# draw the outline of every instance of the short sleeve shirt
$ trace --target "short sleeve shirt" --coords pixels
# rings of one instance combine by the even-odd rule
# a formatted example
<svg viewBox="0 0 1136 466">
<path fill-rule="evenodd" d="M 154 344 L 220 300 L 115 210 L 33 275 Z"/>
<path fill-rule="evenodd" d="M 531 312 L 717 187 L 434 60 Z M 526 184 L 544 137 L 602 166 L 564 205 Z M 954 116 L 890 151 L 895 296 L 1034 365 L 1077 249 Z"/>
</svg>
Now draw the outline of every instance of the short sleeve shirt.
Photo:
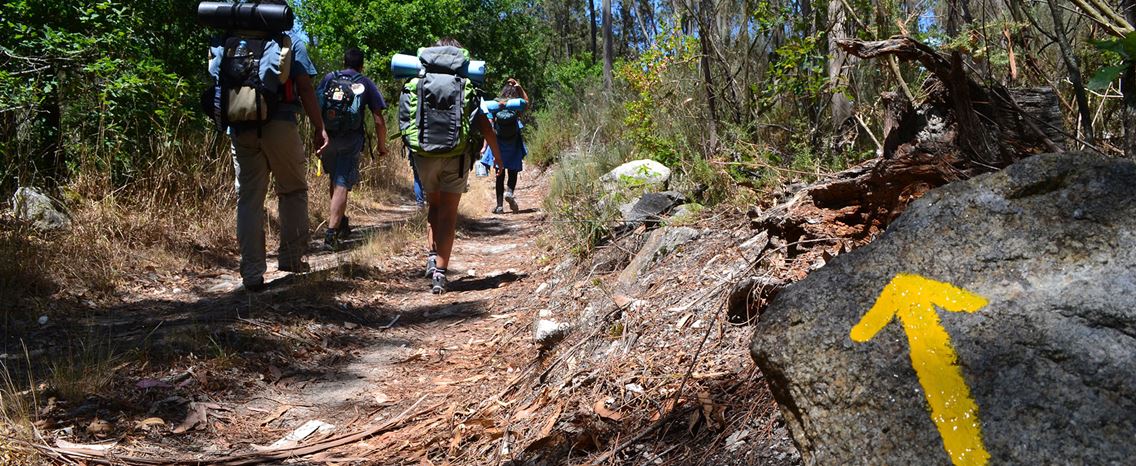
<svg viewBox="0 0 1136 466">
<path fill-rule="evenodd" d="M 305 74 L 312 77 L 316 76 L 318 73 L 314 64 L 311 60 L 306 48 L 306 43 L 295 35 L 289 32 L 289 36 L 292 40 L 293 65 L 290 69 L 289 80 L 292 86 L 295 86 L 296 79 Z M 296 113 L 303 109 L 299 101 L 298 91 L 296 97 L 296 102 L 281 104 L 276 114 L 273 119 L 277 120 L 292 121 L 296 121 Z"/>
</svg>

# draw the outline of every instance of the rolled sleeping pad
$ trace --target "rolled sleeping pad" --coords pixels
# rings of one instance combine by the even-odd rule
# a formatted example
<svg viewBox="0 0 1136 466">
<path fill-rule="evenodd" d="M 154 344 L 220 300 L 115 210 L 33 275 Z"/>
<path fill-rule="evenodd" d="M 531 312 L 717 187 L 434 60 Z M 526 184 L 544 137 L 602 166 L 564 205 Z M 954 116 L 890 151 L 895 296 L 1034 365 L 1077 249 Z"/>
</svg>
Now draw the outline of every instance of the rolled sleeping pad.
<svg viewBox="0 0 1136 466">
<path fill-rule="evenodd" d="M 294 24 L 294 14 L 289 6 L 277 4 L 206 2 L 199 2 L 197 16 L 199 22 L 206 26 L 224 29 L 234 29 L 273 32 L 287 31 L 292 29 Z"/>
<path fill-rule="evenodd" d="M 420 59 L 416 56 L 401 54 L 395 54 L 391 60 L 391 72 L 394 77 L 400 79 L 407 79 L 418 77 L 421 73 L 423 68 Z M 459 75 L 466 77 L 479 84 L 484 82 L 485 76 L 486 62 L 478 60 L 471 60 L 464 70 L 459 70 Z"/>
<path fill-rule="evenodd" d="M 480 84 L 484 83 L 486 71 L 486 62 L 479 60 L 471 60 L 464 71 L 464 76 L 477 83 Z"/>
<path fill-rule="evenodd" d="M 527 105 L 527 100 L 520 98 L 513 98 L 506 101 L 504 108 L 516 111 L 524 110 Z M 483 102 L 483 110 L 489 113 L 494 114 L 502 108 L 502 106 L 499 101 L 490 99 Z"/>
<path fill-rule="evenodd" d="M 408 79 L 418 77 L 422 69 L 421 62 L 418 57 L 410 55 L 400 54 L 395 54 L 391 60 L 391 72 L 394 77 L 400 79 Z"/>
</svg>

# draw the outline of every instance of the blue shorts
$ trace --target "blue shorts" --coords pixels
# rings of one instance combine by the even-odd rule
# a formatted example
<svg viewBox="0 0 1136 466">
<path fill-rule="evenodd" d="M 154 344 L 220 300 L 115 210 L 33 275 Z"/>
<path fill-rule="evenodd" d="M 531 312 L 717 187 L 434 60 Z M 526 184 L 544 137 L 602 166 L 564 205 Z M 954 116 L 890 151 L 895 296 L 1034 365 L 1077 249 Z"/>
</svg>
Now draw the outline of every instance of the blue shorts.
<svg viewBox="0 0 1136 466">
<path fill-rule="evenodd" d="M 359 164 L 361 149 L 355 143 L 337 144 L 334 139 L 325 150 L 321 157 L 322 169 L 331 177 L 332 183 L 336 186 L 341 186 L 351 190 L 358 182 L 360 177 Z"/>
</svg>

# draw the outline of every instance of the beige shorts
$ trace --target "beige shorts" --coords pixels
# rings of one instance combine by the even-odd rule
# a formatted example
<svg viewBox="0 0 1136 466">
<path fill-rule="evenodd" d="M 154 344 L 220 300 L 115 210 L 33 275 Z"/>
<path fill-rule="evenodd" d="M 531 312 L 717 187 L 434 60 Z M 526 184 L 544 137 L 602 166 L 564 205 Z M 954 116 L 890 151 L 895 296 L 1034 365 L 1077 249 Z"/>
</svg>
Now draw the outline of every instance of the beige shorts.
<svg viewBox="0 0 1136 466">
<path fill-rule="evenodd" d="M 414 154 L 413 159 L 424 192 L 429 193 L 437 192 L 456 193 L 464 193 L 466 188 L 467 176 L 463 176 L 462 156 L 458 156 L 446 158 L 436 158 L 424 157 Z"/>
</svg>

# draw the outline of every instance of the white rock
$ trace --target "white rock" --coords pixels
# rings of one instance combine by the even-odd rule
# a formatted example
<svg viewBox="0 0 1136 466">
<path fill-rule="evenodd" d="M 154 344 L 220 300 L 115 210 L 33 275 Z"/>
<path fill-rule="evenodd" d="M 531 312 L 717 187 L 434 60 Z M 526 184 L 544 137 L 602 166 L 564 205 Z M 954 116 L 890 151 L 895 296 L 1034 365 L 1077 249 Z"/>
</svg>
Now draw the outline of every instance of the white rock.
<svg viewBox="0 0 1136 466">
<path fill-rule="evenodd" d="M 563 339 L 571 328 L 570 324 L 558 322 L 553 320 L 543 319 L 537 321 L 534 327 L 534 339 L 541 347 L 550 347 Z"/>
<path fill-rule="evenodd" d="M 671 170 L 659 162 L 644 159 L 628 162 L 603 175 L 599 180 L 609 191 L 621 185 L 635 186 L 654 185 L 665 187 L 671 175 Z"/>
<path fill-rule="evenodd" d="M 69 227 L 71 222 L 69 217 L 63 212 L 56 208 L 56 204 L 52 199 L 35 188 L 25 187 L 19 187 L 12 197 L 11 202 L 15 216 L 19 219 L 31 222 L 35 228 L 46 231 Z"/>
</svg>

